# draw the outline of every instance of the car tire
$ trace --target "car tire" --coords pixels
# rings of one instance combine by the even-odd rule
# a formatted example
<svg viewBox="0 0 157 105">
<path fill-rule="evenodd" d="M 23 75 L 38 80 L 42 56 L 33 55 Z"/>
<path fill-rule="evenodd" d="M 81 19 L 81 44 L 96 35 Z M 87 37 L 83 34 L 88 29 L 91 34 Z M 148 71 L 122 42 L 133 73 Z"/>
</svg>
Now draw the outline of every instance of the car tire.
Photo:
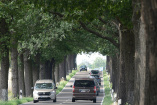
<svg viewBox="0 0 157 105">
<path fill-rule="evenodd" d="M 38 102 L 38 100 L 33 100 L 33 104 L 34 103 Z"/>
<path fill-rule="evenodd" d="M 52 101 L 55 102 L 56 102 L 56 98 Z"/>
<path fill-rule="evenodd" d="M 75 102 L 75 100 L 76 99 L 72 98 L 72 102 Z"/>
<path fill-rule="evenodd" d="M 93 103 L 96 103 L 96 99 L 93 99 Z"/>
</svg>

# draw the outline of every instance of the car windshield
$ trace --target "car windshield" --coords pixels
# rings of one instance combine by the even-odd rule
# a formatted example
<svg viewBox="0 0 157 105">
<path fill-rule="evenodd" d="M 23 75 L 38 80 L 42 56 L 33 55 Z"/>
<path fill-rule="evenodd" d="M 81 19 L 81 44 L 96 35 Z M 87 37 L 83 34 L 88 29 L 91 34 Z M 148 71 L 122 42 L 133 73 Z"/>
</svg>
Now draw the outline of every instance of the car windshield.
<svg viewBox="0 0 157 105">
<path fill-rule="evenodd" d="M 77 87 L 94 87 L 94 81 L 88 80 L 76 80 L 74 86 Z"/>
<path fill-rule="evenodd" d="M 37 83 L 35 87 L 35 89 L 53 89 L 53 87 L 52 83 Z"/>
<path fill-rule="evenodd" d="M 93 74 L 98 74 L 100 72 L 96 70 L 94 70 L 90 72 Z"/>
<path fill-rule="evenodd" d="M 87 68 L 85 67 L 87 66 L 83 65 L 79 68 Z"/>
</svg>

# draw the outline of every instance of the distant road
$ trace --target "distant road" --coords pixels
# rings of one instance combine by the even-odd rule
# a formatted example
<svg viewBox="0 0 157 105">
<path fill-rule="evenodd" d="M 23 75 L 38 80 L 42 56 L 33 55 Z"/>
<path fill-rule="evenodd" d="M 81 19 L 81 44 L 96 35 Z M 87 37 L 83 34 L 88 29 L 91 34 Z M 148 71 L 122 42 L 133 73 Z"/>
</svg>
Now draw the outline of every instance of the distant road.
<svg viewBox="0 0 157 105">
<path fill-rule="evenodd" d="M 74 80 L 74 78 L 76 78 L 85 77 L 89 75 L 89 72 L 88 72 L 82 71 L 84 72 L 77 72 L 75 76 L 72 78 L 71 79 L 67 84 L 62 91 L 63 92 L 60 92 L 57 96 L 57 102 L 54 103 L 53 100 L 44 101 L 40 101 L 36 103 L 30 102 L 23 104 L 20 105 L 92 105 L 90 104 L 97 105 L 103 105 L 100 103 L 102 103 L 104 95 L 103 82 L 103 78 L 101 78 L 101 82 L 102 80 L 101 85 L 102 83 L 100 90 L 99 96 L 97 96 L 97 102 L 95 103 L 92 102 L 94 101 L 86 100 L 77 100 L 74 102 L 72 102 L 72 88 L 69 86 L 73 84 Z"/>
</svg>

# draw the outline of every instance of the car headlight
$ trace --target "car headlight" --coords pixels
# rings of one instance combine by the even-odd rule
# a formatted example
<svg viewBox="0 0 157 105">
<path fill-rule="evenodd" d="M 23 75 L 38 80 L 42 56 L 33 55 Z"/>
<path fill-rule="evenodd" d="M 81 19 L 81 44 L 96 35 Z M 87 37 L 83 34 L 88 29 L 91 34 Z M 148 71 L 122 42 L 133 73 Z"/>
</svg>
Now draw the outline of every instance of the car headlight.
<svg viewBox="0 0 157 105">
<path fill-rule="evenodd" d="M 34 90 L 33 93 L 34 94 L 38 94 L 38 91 Z"/>
<path fill-rule="evenodd" d="M 49 92 L 52 94 L 53 94 L 56 92 L 54 91 Z"/>
</svg>

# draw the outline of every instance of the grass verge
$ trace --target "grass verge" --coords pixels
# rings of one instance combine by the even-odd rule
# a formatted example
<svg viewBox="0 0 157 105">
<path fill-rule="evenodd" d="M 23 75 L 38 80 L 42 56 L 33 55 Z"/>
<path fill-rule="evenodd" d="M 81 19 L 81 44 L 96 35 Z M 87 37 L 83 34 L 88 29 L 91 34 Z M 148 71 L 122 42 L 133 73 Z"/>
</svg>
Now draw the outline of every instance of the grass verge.
<svg viewBox="0 0 157 105">
<path fill-rule="evenodd" d="M 112 105 L 113 103 L 111 96 L 110 91 L 109 78 L 108 80 L 109 76 L 104 69 L 103 73 L 104 85 L 105 92 L 105 96 L 103 101 L 103 105 Z"/>
<path fill-rule="evenodd" d="M 70 74 L 66 76 L 66 81 L 64 80 L 60 81 L 59 85 L 57 86 L 58 88 L 57 87 L 56 92 L 57 94 L 62 91 L 62 90 L 68 82 L 76 73 L 77 72 L 79 71 L 77 70 L 72 70 L 72 74 L 71 72 Z"/>
<path fill-rule="evenodd" d="M 33 101 L 33 98 L 31 97 L 24 97 L 21 99 L 14 99 L 4 102 L 5 101 L 0 101 L 0 105 L 17 105 L 22 104 L 28 102 Z"/>
</svg>

